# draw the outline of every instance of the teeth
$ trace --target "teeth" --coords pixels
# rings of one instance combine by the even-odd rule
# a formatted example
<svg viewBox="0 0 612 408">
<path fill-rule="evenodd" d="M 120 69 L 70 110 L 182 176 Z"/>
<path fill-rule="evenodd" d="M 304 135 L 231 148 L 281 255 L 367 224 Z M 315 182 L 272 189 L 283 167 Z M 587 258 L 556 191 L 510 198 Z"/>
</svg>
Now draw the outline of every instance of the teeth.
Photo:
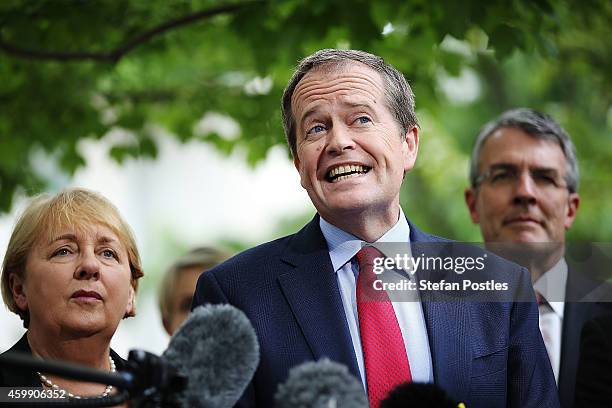
<svg viewBox="0 0 612 408">
<path fill-rule="evenodd" d="M 339 166 L 329 171 L 329 177 L 335 181 L 343 180 L 352 176 L 356 175 L 356 173 L 366 173 L 369 168 L 365 166 L 359 165 L 345 165 Z"/>
</svg>

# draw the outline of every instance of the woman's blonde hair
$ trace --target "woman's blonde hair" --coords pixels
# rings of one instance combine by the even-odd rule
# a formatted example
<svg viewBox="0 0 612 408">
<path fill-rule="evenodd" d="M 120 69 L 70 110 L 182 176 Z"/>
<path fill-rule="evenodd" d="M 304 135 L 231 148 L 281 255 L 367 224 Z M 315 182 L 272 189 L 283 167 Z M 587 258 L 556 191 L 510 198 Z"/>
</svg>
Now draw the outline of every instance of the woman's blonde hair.
<svg viewBox="0 0 612 408">
<path fill-rule="evenodd" d="M 143 276 L 141 261 L 133 234 L 128 224 L 124 221 L 116 207 L 108 200 L 100 194 L 83 188 L 68 188 L 54 195 L 44 194 L 34 197 L 17 221 L 10 238 L 5 255 L 2 267 L 1 283 L 3 300 L 9 310 L 19 315 L 24 321 L 24 327 L 28 326 L 28 312 L 20 310 L 15 302 L 10 286 L 10 275 L 14 273 L 25 281 L 25 267 L 27 259 L 34 245 L 40 240 L 50 240 L 58 234 L 60 229 L 69 226 L 74 228 L 78 231 L 93 225 L 102 225 L 108 228 L 116 234 L 120 242 L 126 247 L 131 271 L 131 284 L 136 292 L 138 284 L 138 279 Z M 134 307 L 125 317 L 136 315 Z"/>
</svg>

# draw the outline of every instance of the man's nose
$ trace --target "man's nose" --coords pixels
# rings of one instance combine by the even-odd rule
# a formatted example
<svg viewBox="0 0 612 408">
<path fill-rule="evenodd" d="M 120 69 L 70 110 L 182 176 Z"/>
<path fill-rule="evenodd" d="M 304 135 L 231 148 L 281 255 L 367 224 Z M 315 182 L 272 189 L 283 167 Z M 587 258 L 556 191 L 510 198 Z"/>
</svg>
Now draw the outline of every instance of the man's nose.
<svg viewBox="0 0 612 408">
<path fill-rule="evenodd" d="M 99 279 L 100 275 L 100 262 L 93 250 L 85 250 L 81 252 L 80 261 L 75 270 L 74 277 L 76 279 L 82 280 L 87 279 Z"/>
<path fill-rule="evenodd" d="M 331 129 L 328 133 L 327 150 L 330 153 L 337 155 L 341 154 L 345 151 L 355 149 L 355 142 L 353 136 L 351 132 L 346 125 L 334 123 Z"/>
<path fill-rule="evenodd" d="M 514 193 L 513 200 L 515 204 L 526 205 L 535 204 L 537 195 L 537 186 L 528 171 L 521 172 L 516 181 L 514 188 Z"/>
</svg>

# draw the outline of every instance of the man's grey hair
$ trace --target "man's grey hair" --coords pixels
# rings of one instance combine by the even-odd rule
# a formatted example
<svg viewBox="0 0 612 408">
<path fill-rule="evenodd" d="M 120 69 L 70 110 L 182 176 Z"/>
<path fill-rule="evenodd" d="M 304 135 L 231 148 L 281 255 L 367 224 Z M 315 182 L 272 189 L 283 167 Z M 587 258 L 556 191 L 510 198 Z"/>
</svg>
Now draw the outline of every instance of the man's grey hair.
<svg viewBox="0 0 612 408">
<path fill-rule="evenodd" d="M 355 50 L 323 49 L 301 60 L 283 93 L 282 100 L 282 116 L 285 135 L 292 154 L 296 158 L 297 143 L 296 138 L 296 125 L 292 110 L 291 100 L 295 89 L 299 82 L 309 71 L 322 67 L 333 69 L 338 68 L 353 62 L 361 63 L 377 72 L 381 75 L 385 88 L 385 92 L 388 106 L 401 128 L 403 134 L 413 127 L 419 125 L 415 112 L 415 104 L 414 95 L 404 76 L 394 67 L 384 62 L 383 58 L 363 51 Z"/>
<path fill-rule="evenodd" d="M 534 138 L 554 141 L 558 143 L 562 150 L 566 159 L 566 172 L 565 179 L 569 192 L 574 193 L 578 191 L 579 177 L 579 171 L 575 147 L 566 131 L 549 115 L 531 109 L 523 108 L 517 108 L 503 113 L 496 119 L 485 124 L 481 129 L 476 139 L 472 152 L 470 166 L 470 183 L 473 188 L 477 188 L 479 183 L 479 176 L 478 171 L 481 151 L 484 144 L 489 137 L 497 130 L 503 128 L 515 128 L 521 130 Z"/>
</svg>

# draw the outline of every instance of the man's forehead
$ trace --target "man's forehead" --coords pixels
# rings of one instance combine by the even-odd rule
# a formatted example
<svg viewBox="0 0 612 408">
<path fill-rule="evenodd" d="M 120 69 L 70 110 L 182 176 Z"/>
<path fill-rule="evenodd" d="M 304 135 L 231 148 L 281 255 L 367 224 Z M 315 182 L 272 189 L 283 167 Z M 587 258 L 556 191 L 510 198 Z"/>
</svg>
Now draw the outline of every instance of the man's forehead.
<svg viewBox="0 0 612 408">
<path fill-rule="evenodd" d="M 292 97 L 292 105 L 296 114 L 295 107 L 325 98 L 335 96 L 345 99 L 363 99 L 358 103 L 374 103 L 382 97 L 384 93 L 384 85 L 381 77 L 379 73 L 363 64 L 359 63 L 345 65 L 343 69 L 337 71 L 321 70 L 319 69 L 311 71 L 303 77 L 294 90 Z"/>
<path fill-rule="evenodd" d="M 556 140 L 545 138 L 539 138 L 529 134 L 520 129 L 514 128 L 500 128 L 493 132 L 484 142 L 479 157 L 481 165 L 485 165 L 489 166 L 498 163 L 547 167 L 551 168 L 555 167 L 564 168 L 566 161 L 562 148 Z"/>
<path fill-rule="evenodd" d="M 337 61 L 332 61 L 325 63 L 319 65 L 313 68 L 305 74 L 302 80 L 309 75 L 316 74 L 330 75 L 331 76 L 338 74 L 347 73 L 351 72 L 355 70 L 368 70 L 372 72 L 377 73 L 374 69 L 363 63 L 358 61 L 352 60 L 341 60 Z"/>
<path fill-rule="evenodd" d="M 302 77 L 295 88 L 292 97 L 292 102 L 295 102 L 296 98 L 299 94 L 303 93 L 304 89 L 313 86 L 313 83 L 322 85 L 342 79 L 347 79 L 354 78 L 356 81 L 360 79 L 370 83 L 371 86 L 381 88 L 383 85 L 382 77 L 378 72 L 362 63 L 354 61 L 343 61 L 336 64 L 329 63 L 312 69 Z"/>
</svg>

